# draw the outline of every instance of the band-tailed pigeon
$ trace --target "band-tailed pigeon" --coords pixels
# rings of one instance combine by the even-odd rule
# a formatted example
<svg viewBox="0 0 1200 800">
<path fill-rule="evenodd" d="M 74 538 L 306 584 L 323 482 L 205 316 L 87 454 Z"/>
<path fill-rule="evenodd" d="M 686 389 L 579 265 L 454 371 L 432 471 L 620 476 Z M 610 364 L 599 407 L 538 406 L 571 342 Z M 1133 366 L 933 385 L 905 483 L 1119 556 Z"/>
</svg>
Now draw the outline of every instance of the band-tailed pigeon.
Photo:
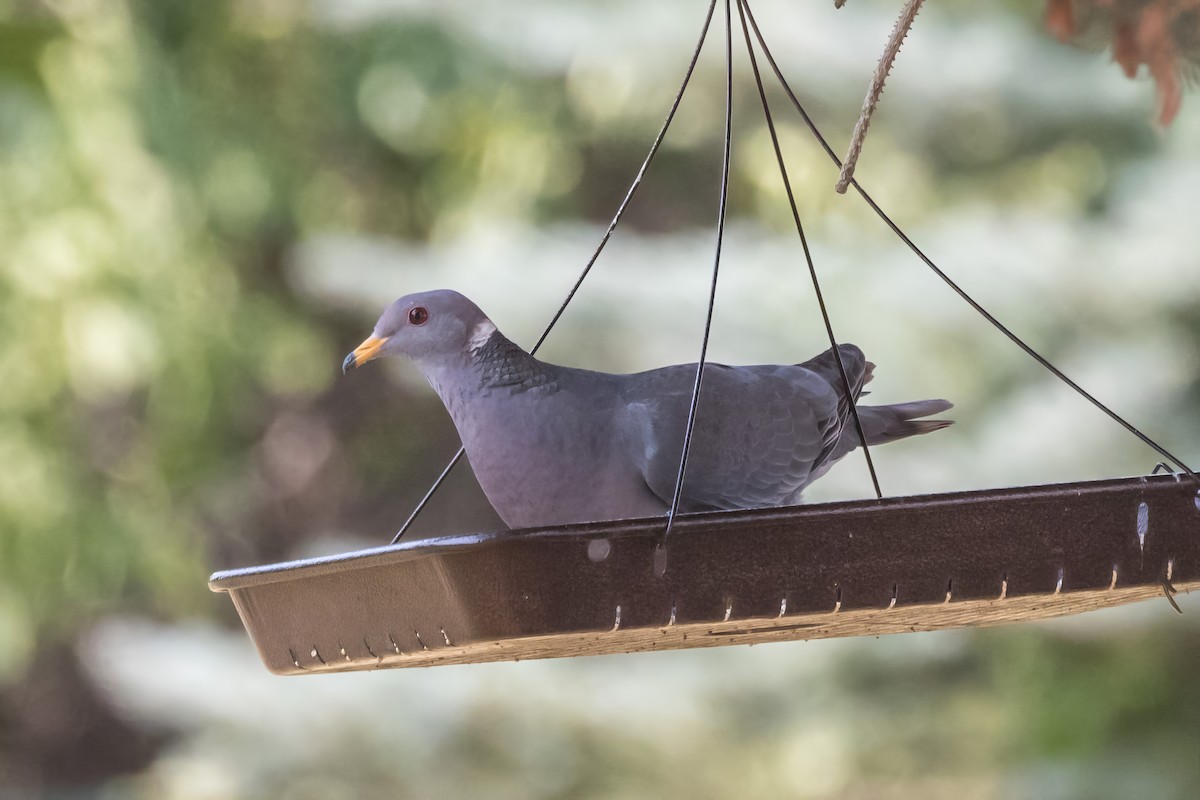
<svg viewBox="0 0 1200 800">
<path fill-rule="evenodd" d="M 514 528 L 661 515 L 667 512 L 675 488 L 696 365 L 677 365 L 634 374 L 609 374 L 540 362 L 506 338 L 476 305 L 458 292 L 441 290 L 403 296 L 385 311 L 370 336 L 343 361 L 343 372 L 382 355 L 406 355 L 412 359 L 440 397 L 454 421 L 481 487 L 504 522 Z M 803 489 L 860 444 L 835 358 L 831 349 L 801 364 L 742 366 L 707 364 L 681 499 L 681 511 L 752 508 L 799 503 Z M 857 406 L 870 446 L 945 428 L 952 421 L 919 419 L 953 407 L 941 399 L 882 406 Z M 857 346 L 843 343 L 839 349 L 856 401 L 874 369 Z"/>
</svg>

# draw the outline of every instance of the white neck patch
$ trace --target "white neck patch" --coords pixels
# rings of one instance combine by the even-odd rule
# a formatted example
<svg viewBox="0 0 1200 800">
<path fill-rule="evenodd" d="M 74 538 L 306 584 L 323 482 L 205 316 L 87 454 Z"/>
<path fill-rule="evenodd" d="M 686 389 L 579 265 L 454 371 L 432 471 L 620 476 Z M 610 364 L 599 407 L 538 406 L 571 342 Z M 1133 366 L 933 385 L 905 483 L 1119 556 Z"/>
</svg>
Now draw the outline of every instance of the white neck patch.
<svg viewBox="0 0 1200 800">
<path fill-rule="evenodd" d="M 489 320 L 485 319 L 476 325 L 468 339 L 468 348 L 473 351 L 480 349 L 497 330 L 496 326 Z"/>
</svg>

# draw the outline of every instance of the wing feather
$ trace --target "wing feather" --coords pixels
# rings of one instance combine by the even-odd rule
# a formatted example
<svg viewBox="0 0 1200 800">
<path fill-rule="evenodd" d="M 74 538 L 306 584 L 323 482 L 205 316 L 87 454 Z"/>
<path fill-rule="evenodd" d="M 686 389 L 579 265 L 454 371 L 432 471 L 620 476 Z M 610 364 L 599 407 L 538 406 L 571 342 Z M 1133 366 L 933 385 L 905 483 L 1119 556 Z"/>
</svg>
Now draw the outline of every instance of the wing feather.
<svg viewBox="0 0 1200 800">
<path fill-rule="evenodd" d="M 839 384 L 829 381 L 830 365 L 836 374 L 836 363 L 829 352 L 800 365 L 731 367 L 711 363 L 706 368 L 681 505 L 684 510 L 733 509 L 777 505 L 796 501 L 811 472 L 836 445 L 850 407 Z M 669 504 L 675 487 L 695 369 L 694 365 L 682 365 L 629 376 L 623 406 L 631 418 L 626 428 L 633 432 L 631 452 L 650 490 Z M 869 373 L 860 350 L 848 344 L 843 347 L 843 360 L 858 392 Z"/>
</svg>

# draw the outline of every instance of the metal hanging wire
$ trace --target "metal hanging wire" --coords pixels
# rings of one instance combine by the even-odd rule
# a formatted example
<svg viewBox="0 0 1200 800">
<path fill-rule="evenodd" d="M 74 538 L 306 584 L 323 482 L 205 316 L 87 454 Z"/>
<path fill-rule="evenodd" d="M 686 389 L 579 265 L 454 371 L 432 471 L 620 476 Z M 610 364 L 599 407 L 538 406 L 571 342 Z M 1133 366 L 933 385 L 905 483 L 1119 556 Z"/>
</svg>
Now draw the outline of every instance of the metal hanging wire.
<svg viewBox="0 0 1200 800">
<path fill-rule="evenodd" d="M 1122 417 L 1071 379 L 990 313 L 935 264 L 897 225 L 878 205 L 857 180 L 852 178 L 850 184 L 877 215 L 910 250 L 951 289 L 994 327 L 1044 368 L 1152 449 L 1200 483 L 1200 476 L 1181 460 Z M 780 85 L 812 134 L 836 166 L 842 168 L 842 163 L 805 109 L 783 75 L 764 38 L 747 0 L 743 0 L 746 13 L 762 53 L 770 65 Z"/>
<path fill-rule="evenodd" d="M 669 111 L 647 155 L 603 236 L 573 286 L 531 350 L 531 355 L 536 354 L 573 299 L 607 244 L 642 182 L 649 166 L 658 152 L 672 122 L 691 79 L 709 30 L 717 0 L 710 0 L 703 26 L 681 84 L 675 96 Z M 465 448 L 461 446 L 417 505 L 390 543 L 395 544 L 402 538 L 465 453 Z"/>
<path fill-rule="evenodd" d="M 853 419 L 877 499 L 882 499 L 882 493 L 873 460 L 859 414 L 854 390 L 850 383 L 826 305 L 807 238 L 801 220 L 781 149 L 778 136 L 747 26 L 745 0 L 738 0 L 739 15 L 748 55 L 783 184 L 811 278 L 815 294 L 830 344 L 841 377 L 843 388 L 849 401 Z"/>
<path fill-rule="evenodd" d="M 700 350 L 689 408 L 679 468 L 659 554 L 656 558 L 656 571 L 660 574 L 665 571 L 665 552 L 661 550 L 672 530 L 682 497 L 682 492 L 701 391 L 712 322 L 723 245 L 728 199 L 732 128 L 733 83 L 731 7 L 731 0 L 725 0 L 725 111 L 723 141 L 722 163 L 715 252 L 705 320 Z"/>
<path fill-rule="evenodd" d="M 655 573 L 661 576 L 667 569 L 666 543 L 678 513 L 702 387 L 720 266 L 727 212 L 732 128 L 733 81 L 731 0 L 725 0 L 726 39 L 726 105 L 716 247 L 700 353 L 688 415 L 681 458 L 666 527 L 655 555 Z M 747 27 L 743 0 L 737 0 L 743 34 L 765 118 L 771 137 L 780 172 L 828 336 L 859 438 L 862 444 L 876 497 L 883 498 L 880 486 L 856 405 L 855 391 L 849 380 L 838 346 L 793 193 Z M 839 427 L 838 436 L 845 432 Z"/>
<path fill-rule="evenodd" d="M 749 32 L 753 32 L 759 48 L 784 92 L 819 145 L 839 169 L 844 166 L 787 81 L 766 42 L 748 0 L 737 0 L 748 54 L 778 164 L 826 330 L 847 396 L 877 499 L 883 495 L 833 329 L 788 176 Z M 848 183 L 886 225 L 933 273 L 988 322 L 1046 370 L 1199 484 L 1200 476 L 1191 467 L 1079 385 L 996 318 L 940 268 L 903 231 L 852 176 Z M 663 539 L 665 544 L 678 513 L 701 389 L 713 314 L 727 209 L 732 119 L 732 33 L 731 0 L 725 0 L 726 43 L 726 108 L 716 250 L 704 329 L 678 473 Z M 711 25 L 717 0 L 710 1 L 701 31 L 683 79 L 667 115 L 643 163 L 602 238 L 575 283 L 530 352 L 536 354 L 577 293 L 626 212 L 660 146 L 672 122 L 691 79 Z M 466 452 L 461 446 L 390 542 L 394 544 L 402 538 Z M 665 569 L 665 550 L 655 564 L 658 573 Z"/>
</svg>

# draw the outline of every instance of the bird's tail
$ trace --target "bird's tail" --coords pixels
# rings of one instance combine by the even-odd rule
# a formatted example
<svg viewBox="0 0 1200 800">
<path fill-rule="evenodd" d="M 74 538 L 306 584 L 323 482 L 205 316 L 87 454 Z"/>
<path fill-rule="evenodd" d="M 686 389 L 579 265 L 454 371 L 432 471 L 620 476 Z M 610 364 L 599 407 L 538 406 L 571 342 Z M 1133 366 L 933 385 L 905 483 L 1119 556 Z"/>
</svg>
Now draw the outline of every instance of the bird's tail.
<svg viewBox="0 0 1200 800">
<path fill-rule="evenodd" d="M 952 403 L 943 399 L 927 400 L 880 406 L 857 406 L 868 445 L 874 446 L 915 435 L 929 433 L 953 425 L 953 420 L 933 419 L 923 418 L 946 411 L 953 407 Z"/>
</svg>

